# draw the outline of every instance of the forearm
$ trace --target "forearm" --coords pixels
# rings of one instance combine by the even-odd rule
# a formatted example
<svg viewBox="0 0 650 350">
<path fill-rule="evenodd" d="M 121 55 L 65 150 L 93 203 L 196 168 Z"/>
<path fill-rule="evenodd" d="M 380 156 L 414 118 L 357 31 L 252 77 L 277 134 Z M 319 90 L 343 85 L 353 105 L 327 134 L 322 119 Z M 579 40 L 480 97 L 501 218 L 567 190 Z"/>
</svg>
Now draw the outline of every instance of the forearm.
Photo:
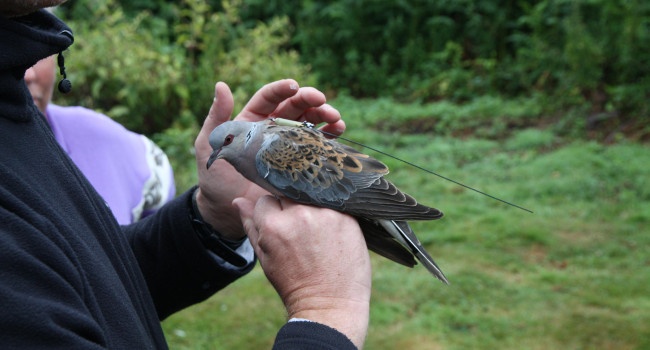
<svg viewBox="0 0 650 350">
<path fill-rule="evenodd" d="M 204 300 L 246 273 L 255 265 L 252 251 L 246 259 L 248 263 L 237 268 L 225 263 L 207 249 L 196 233 L 190 218 L 190 202 L 192 191 L 188 191 L 170 202 L 153 215 L 124 228 L 148 285 L 161 318 L 190 305 Z"/>
</svg>

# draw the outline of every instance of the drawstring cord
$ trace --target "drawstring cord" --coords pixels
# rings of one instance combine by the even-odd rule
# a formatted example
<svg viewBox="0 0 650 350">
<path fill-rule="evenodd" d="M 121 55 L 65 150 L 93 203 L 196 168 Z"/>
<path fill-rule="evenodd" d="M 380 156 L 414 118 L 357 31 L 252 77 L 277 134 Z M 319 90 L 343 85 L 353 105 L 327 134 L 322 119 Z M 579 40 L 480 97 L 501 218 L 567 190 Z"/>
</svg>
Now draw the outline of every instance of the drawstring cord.
<svg viewBox="0 0 650 350">
<path fill-rule="evenodd" d="M 70 92 L 72 88 L 72 83 L 67 79 L 67 75 L 65 71 L 65 66 L 63 52 L 62 50 L 58 55 L 57 60 L 58 66 L 61 74 L 63 78 L 59 83 L 57 87 L 60 92 L 65 94 Z M 73 42 L 74 40 L 73 34 L 67 30 L 63 30 L 60 34 L 67 35 Z"/>
</svg>

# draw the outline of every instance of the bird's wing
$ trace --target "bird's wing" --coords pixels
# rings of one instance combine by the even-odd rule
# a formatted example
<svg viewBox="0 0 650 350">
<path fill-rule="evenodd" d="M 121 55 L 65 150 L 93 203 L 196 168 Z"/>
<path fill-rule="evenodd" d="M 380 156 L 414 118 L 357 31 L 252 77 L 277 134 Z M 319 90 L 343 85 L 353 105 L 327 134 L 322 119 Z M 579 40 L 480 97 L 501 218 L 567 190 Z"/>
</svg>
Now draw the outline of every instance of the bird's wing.
<svg viewBox="0 0 650 350">
<path fill-rule="evenodd" d="M 256 156 L 256 166 L 259 173 L 262 177 L 286 196 L 300 202 L 324 206 L 341 210 L 345 202 L 360 189 L 368 187 L 388 172 L 387 167 L 382 163 L 349 147 L 323 137 L 319 133 L 307 128 L 275 127 L 270 125 L 265 133 L 265 139 Z"/>
<path fill-rule="evenodd" d="M 265 132 L 265 139 L 256 156 L 256 167 L 260 176 L 287 197 L 302 203 L 319 205 L 342 211 L 353 215 L 376 219 L 413 220 L 430 220 L 442 217 L 442 213 L 437 209 L 419 204 L 414 198 L 402 192 L 390 182 L 382 177 L 388 173 L 387 165 L 350 147 L 324 137 L 312 129 L 269 126 Z"/>
</svg>

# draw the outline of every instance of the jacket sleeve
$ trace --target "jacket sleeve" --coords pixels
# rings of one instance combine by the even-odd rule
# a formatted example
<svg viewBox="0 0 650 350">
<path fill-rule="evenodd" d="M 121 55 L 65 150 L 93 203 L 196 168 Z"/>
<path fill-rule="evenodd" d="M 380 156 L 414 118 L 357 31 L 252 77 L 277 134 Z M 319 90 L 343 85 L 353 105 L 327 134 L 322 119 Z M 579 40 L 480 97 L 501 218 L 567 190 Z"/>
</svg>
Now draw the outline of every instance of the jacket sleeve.
<svg viewBox="0 0 650 350">
<path fill-rule="evenodd" d="M 350 339 L 340 332 L 328 326 L 319 323 L 307 321 L 296 321 L 286 323 L 280 330 L 277 335 L 273 348 L 275 350 L 299 349 L 350 350 L 355 350 L 357 349 Z"/>
<path fill-rule="evenodd" d="M 173 313 L 191 305 L 205 300 L 216 292 L 247 273 L 254 267 L 255 261 L 253 250 L 248 240 L 236 251 L 248 261 L 247 265 L 241 268 L 234 267 L 206 249 L 195 232 L 190 219 L 190 212 L 192 191 L 190 190 L 169 202 L 153 215 L 131 225 L 122 227 L 132 247 L 153 298 L 159 316 L 161 320 Z"/>
</svg>

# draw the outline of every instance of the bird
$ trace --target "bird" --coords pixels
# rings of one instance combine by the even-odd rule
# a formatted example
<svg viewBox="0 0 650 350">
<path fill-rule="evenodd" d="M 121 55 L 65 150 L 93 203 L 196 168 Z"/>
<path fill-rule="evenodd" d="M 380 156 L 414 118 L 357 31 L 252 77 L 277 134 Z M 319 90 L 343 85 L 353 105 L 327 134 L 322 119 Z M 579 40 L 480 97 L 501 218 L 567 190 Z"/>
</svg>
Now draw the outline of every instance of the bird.
<svg viewBox="0 0 650 350">
<path fill-rule="evenodd" d="M 449 283 L 445 275 L 415 235 L 407 220 L 438 220 L 444 215 L 440 210 L 420 204 L 411 196 L 403 192 L 384 177 L 389 173 L 388 167 L 380 161 L 349 146 L 327 137 L 308 123 L 292 122 L 278 117 L 255 122 L 245 121 L 227 121 L 214 128 L 209 137 L 209 142 L 213 150 L 206 164 L 207 169 L 218 159 L 224 159 L 246 178 L 277 197 L 286 197 L 298 203 L 333 209 L 350 215 L 356 218 L 363 233 L 368 249 L 386 258 L 408 267 L 414 267 L 417 263 L 416 259 L 434 276 L 445 284 Z"/>
</svg>

